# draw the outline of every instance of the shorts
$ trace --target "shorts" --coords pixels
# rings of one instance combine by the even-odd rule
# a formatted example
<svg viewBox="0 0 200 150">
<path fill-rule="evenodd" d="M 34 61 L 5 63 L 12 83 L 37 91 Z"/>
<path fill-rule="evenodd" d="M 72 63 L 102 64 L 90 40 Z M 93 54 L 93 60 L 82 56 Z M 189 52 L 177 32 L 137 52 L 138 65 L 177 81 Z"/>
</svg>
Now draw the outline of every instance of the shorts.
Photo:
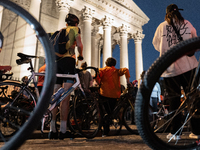
<svg viewBox="0 0 200 150">
<path fill-rule="evenodd" d="M 57 66 L 57 72 L 55 73 L 62 74 L 75 74 L 75 63 L 76 63 L 74 58 L 70 57 L 65 57 L 56 62 Z M 61 84 L 65 82 L 68 83 L 74 83 L 74 79 L 70 78 L 57 78 L 56 80 L 56 84 Z"/>
</svg>

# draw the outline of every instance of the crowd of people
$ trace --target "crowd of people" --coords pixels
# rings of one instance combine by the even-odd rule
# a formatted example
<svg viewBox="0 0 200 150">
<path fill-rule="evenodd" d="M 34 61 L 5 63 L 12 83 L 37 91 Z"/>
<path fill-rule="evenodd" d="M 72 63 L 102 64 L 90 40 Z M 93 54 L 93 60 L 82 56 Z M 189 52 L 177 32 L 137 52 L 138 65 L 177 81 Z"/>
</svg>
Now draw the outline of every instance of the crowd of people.
<svg viewBox="0 0 200 150">
<path fill-rule="evenodd" d="M 130 82 L 130 74 L 128 68 L 115 68 L 116 62 L 116 58 L 110 57 L 105 61 L 106 66 L 100 69 L 97 77 L 94 81 L 90 72 L 86 70 L 80 73 L 80 79 L 81 85 L 85 92 L 90 92 L 90 87 L 94 86 L 99 86 L 99 91 L 100 99 L 104 100 L 103 104 L 105 108 L 107 113 L 110 114 L 114 108 L 122 92 L 122 86 L 124 86 L 120 84 L 120 76 L 125 75 L 126 79 L 126 83 L 134 87 L 133 95 L 136 96 L 138 88 L 139 88 L 144 78 L 146 71 L 142 71 L 140 79 L 135 80 L 132 82 Z M 79 22 L 79 18 L 73 14 L 67 14 L 66 19 L 65 17 L 66 26 L 62 29 L 53 33 L 51 37 L 56 43 L 60 44 L 59 49 L 55 49 L 57 72 L 55 73 L 64 74 L 74 74 L 76 63 L 75 48 L 77 45 L 79 56 L 76 58 L 83 58 L 83 45 L 81 39 L 81 32 L 78 26 Z M 161 56 L 169 49 L 180 42 L 181 40 L 185 40 L 193 37 L 197 37 L 196 30 L 189 21 L 184 19 L 181 14 L 177 5 L 171 3 L 166 9 L 165 21 L 160 24 L 157 28 L 153 38 L 153 45 L 157 51 L 159 51 Z M 174 66 L 180 66 L 178 67 L 169 68 L 168 71 L 163 74 L 164 81 L 167 87 L 171 89 L 165 88 L 166 92 L 170 95 L 170 90 L 172 89 L 178 93 L 179 93 L 187 87 L 187 78 L 183 77 L 189 77 L 192 73 L 193 75 L 198 63 L 195 57 L 191 53 L 191 56 L 184 56 L 182 62 L 176 61 Z M 59 133 L 56 124 L 56 116 L 58 108 L 52 109 L 52 119 L 50 123 L 50 131 L 48 135 L 49 139 L 58 139 L 71 138 L 75 136 L 67 130 L 67 119 L 69 111 L 69 106 L 70 96 L 69 94 L 60 104 L 60 126 Z M 161 88 L 159 82 L 156 82 L 151 95 L 150 101 L 153 111 L 157 111 L 157 107 L 161 100 Z M 186 33 L 181 34 L 181 37 L 177 34 L 178 39 L 174 39 L 174 41 L 170 43 L 166 36 L 162 35 L 167 35 L 170 27 L 176 31 L 176 28 L 180 28 L 183 24 L 187 28 L 190 33 Z M 73 84 L 74 80 L 69 78 L 57 78 L 54 87 L 54 93 L 62 86 L 66 92 Z M 180 115 L 177 115 L 175 119 L 173 119 L 170 132 L 167 138 L 170 139 L 181 126 Z M 170 102 L 169 106 L 169 110 L 175 110 L 179 106 L 181 102 L 179 96 L 173 98 Z M 44 81 L 44 77 L 39 77 L 38 83 L 39 91 L 41 91 Z M 108 134 L 110 130 L 108 124 L 104 123 L 103 125 L 104 131 L 104 135 Z M 87 66 L 87 62 L 82 62 L 80 69 L 85 69 Z M 39 70 L 39 72 L 45 72 L 46 65 L 44 64 Z M 180 139 L 180 136 L 176 135 L 173 139 Z M 178 86 L 174 84 L 173 80 L 177 80 Z M 24 77 L 23 82 L 28 78 Z M 0 52 L 2 47 L 0 44 Z M 190 136 L 194 136 L 193 132 Z M 195 134 L 195 129 L 193 129 L 193 130 Z M 0 37 L 2 36 L 0 33 Z M 191 64 L 193 65 L 186 65 Z"/>
<path fill-rule="evenodd" d="M 104 104 L 103 104 L 108 114 L 111 113 L 114 108 L 118 98 L 120 97 L 123 87 L 120 83 L 120 76 L 125 75 L 127 84 L 131 84 L 134 88 L 133 95 L 136 96 L 137 90 L 140 86 L 145 74 L 145 70 L 141 74 L 141 78 L 130 83 L 130 74 L 128 68 L 121 68 L 119 69 L 115 68 L 116 62 L 116 58 L 110 57 L 105 61 L 106 66 L 99 69 L 99 73 L 96 79 L 96 83 L 95 84 L 99 86 L 99 92 L 100 98 L 105 100 Z M 80 56 L 82 56 L 83 46 L 81 41 L 80 30 L 78 27 L 79 21 L 78 17 L 72 14 L 68 14 L 65 20 L 66 22 L 66 27 L 54 33 L 59 38 L 59 42 L 62 43 L 59 48 L 56 52 L 57 73 L 68 73 L 73 74 L 75 66 L 75 57 L 76 59 L 74 49 L 77 45 Z M 186 39 L 197 36 L 195 28 L 191 24 L 191 23 L 183 18 L 179 11 L 180 9 L 174 4 L 172 4 L 167 7 L 166 12 L 165 21 L 159 25 L 155 33 L 153 40 L 153 44 L 156 50 L 160 52 L 160 56 L 171 47 L 177 44 L 179 40 L 171 44 L 167 43 L 169 42 L 164 35 L 167 34 L 169 26 L 176 27 L 180 26 L 184 24 L 190 29 L 191 33 L 182 35 L 182 39 Z M 193 73 L 193 71 L 197 65 L 193 65 L 192 67 L 188 67 L 184 72 L 180 72 L 180 68 L 174 68 L 173 71 L 164 74 L 164 80 L 167 87 L 174 88 L 174 90 L 181 93 L 180 86 L 184 89 L 186 85 L 184 85 L 182 77 L 184 73 L 184 75 L 189 75 Z M 61 111 L 61 115 L 60 117 L 61 121 L 59 137 L 61 139 L 68 137 L 74 137 L 67 129 L 67 116 L 69 108 L 69 95 L 60 105 Z M 150 97 L 150 104 L 154 110 L 152 111 L 157 111 L 157 107 L 160 102 L 162 97 L 161 92 L 161 88 L 159 82 L 156 82 Z M 93 86 L 93 80 L 91 75 L 89 71 L 84 71 L 80 74 L 81 84 L 85 92 L 89 92 L 89 87 Z M 55 93 L 62 85 L 66 91 L 72 86 L 74 80 L 68 79 L 64 79 L 57 78 L 56 84 L 54 89 Z M 52 113 L 53 114 L 53 118 L 51 122 L 49 135 L 49 139 L 54 139 L 58 138 L 58 132 L 55 125 L 55 115 L 58 109 L 54 109 Z M 171 132 L 166 138 L 170 138 L 180 126 L 180 118 L 181 117 L 177 116 L 172 123 Z M 178 109 L 175 107 L 180 105 L 180 97 L 175 98 L 170 104 L 170 110 Z M 188 57 L 185 62 L 195 64 L 196 60 L 193 56 Z M 108 124 L 104 123 L 103 125 L 104 129 L 104 133 L 103 134 L 107 135 L 110 129 Z M 179 88 L 173 85 L 172 79 L 179 80 Z M 87 62 L 81 63 L 81 69 L 87 68 Z M 66 63 L 71 65 L 63 67 Z M 164 90 L 170 94 L 169 89 Z M 70 34 L 69 38 L 64 38 Z M 183 66 L 184 64 L 180 65 Z"/>
</svg>

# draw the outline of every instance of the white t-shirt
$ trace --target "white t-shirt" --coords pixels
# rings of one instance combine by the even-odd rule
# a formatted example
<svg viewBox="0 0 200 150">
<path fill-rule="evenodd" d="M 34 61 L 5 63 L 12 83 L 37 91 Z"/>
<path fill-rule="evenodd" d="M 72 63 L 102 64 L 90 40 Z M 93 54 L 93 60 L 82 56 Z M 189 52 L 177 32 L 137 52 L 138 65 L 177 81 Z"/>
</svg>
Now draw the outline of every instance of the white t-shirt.
<svg viewBox="0 0 200 150">
<path fill-rule="evenodd" d="M 172 47 L 177 44 L 179 43 L 177 35 L 173 29 L 173 27 L 166 22 L 168 21 L 164 21 L 158 26 L 154 35 L 153 42 L 152 42 L 156 50 L 160 52 L 160 56 L 162 55 Z M 186 56 L 183 56 L 183 57 L 174 62 L 162 75 L 162 77 L 171 77 L 179 75 L 191 70 L 197 67 L 198 63 L 196 57 L 194 56 L 190 57 Z M 197 37 L 196 30 L 189 21 L 185 20 L 184 19 L 184 23 L 180 25 L 175 25 L 178 31 L 180 31 L 180 34 L 184 41 L 190 38 Z"/>
<path fill-rule="evenodd" d="M 161 95 L 161 91 L 160 86 L 158 82 L 157 81 L 152 91 L 151 96 L 152 97 L 158 98 L 158 102 L 161 102 L 160 95 Z"/>
</svg>

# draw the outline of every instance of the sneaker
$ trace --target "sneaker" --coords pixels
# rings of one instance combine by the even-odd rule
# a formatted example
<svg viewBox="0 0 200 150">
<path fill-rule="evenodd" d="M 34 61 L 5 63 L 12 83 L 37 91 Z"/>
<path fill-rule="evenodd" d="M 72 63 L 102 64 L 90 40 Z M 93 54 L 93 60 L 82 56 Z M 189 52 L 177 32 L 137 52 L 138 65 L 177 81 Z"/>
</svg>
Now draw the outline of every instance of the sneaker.
<svg viewBox="0 0 200 150">
<path fill-rule="evenodd" d="M 190 136 L 189 137 L 193 139 L 200 139 L 200 135 L 196 135 L 192 133 L 188 135 Z"/>
<path fill-rule="evenodd" d="M 60 132 L 59 137 L 60 140 L 63 140 L 65 138 L 75 138 L 75 135 L 68 131 L 67 131 L 64 133 Z"/>
<path fill-rule="evenodd" d="M 180 140 L 181 139 L 181 136 L 180 135 L 174 135 L 170 133 L 166 137 L 167 139 L 171 139 L 172 138 L 172 140 Z M 172 137 L 173 137 L 173 138 Z"/>
<path fill-rule="evenodd" d="M 51 131 L 50 133 L 49 131 L 48 138 L 51 139 L 58 139 L 58 132 L 55 132 Z"/>
</svg>

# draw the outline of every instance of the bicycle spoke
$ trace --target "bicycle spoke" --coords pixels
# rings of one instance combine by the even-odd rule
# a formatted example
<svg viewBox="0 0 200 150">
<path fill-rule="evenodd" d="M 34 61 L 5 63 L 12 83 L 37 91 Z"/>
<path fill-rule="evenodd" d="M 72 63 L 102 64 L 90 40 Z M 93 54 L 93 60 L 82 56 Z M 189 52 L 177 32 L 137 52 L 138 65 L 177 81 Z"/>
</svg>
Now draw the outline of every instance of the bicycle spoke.
<svg viewBox="0 0 200 150">
<path fill-rule="evenodd" d="M 1 149 L 17 149 L 27 138 L 34 130 L 39 122 L 48 105 L 48 101 L 53 91 L 53 87 L 55 80 L 55 74 L 54 67 L 55 69 L 54 52 L 52 47 L 50 44 L 48 37 L 46 33 L 42 27 L 35 18 L 31 16 L 28 12 L 19 6 L 12 2 L 7 0 L 1 0 L 0 5 L 3 6 L 2 12 L 1 27 L 1 32 L 4 38 L 3 44 L 3 48 L 0 56 L 1 64 L 11 64 L 14 74 L 13 75 L 14 79 L 19 79 L 21 70 L 21 68 L 27 67 L 27 65 L 23 66 L 23 67 L 16 65 L 16 57 L 19 52 L 25 53 L 28 55 L 36 55 L 35 50 L 39 48 L 42 53 L 43 50 L 46 57 L 46 65 L 45 80 L 41 94 L 39 98 L 37 107 L 35 108 L 36 102 L 35 96 L 31 93 L 29 89 L 25 88 L 23 92 L 16 97 L 12 97 L 11 91 L 13 90 L 16 82 L 7 83 L 6 82 L 4 88 L 8 83 L 11 90 L 6 90 L 4 94 L 0 89 L 0 104 L 1 108 L 0 115 L 0 137 L 2 141 L 7 141 Z M 29 97 L 22 96 L 24 91 L 28 94 Z M 27 70 L 26 75 L 31 74 Z M 34 50 L 30 50 L 32 46 Z M 1 81 L 0 84 L 5 83 Z M 7 112 L 3 110 L 8 110 Z M 17 87 L 20 89 L 20 86 Z M 0 88 L 4 86 L 0 86 Z M 18 134 L 14 133 L 18 132 Z M 19 135 L 23 134 L 23 136 Z M 13 86 L 10 85 L 13 84 Z"/>
</svg>

